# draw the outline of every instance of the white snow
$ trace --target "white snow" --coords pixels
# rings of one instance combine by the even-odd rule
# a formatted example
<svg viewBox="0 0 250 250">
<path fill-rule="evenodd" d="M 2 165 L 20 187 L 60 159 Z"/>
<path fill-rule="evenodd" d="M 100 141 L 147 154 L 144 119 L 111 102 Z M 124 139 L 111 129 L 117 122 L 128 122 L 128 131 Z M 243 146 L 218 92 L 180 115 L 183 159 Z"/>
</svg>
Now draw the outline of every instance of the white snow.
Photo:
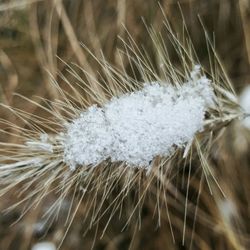
<svg viewBox="0 0 250 250">
<path fill-rule="evenodd" d="M 226 221 L 230 222 L 233 217 L 237 215 L 237 209 L 234 202 L 232 201 L 234 200 L 229 199 L 225 199 L 220 201 L 219 200 L 218 207 L 221 213 L 226 220 Z"/>
<path fill-rule="evenodd" d="M 45 242 L 36 243 L 36 244 L 32 246 L 32 250 L 56 250 L 56 246 L 51 242 L 47 242 L 43 241 Z"/>
<path fill-rule="evenodd" d="M 213 101 L 214 95 L 210 80 L 200 74 L 200 69 L 197 65 L 190 75 L 190 79 L 180 87 L 177 87 L 165 82 L 158 82 L 146 83 L 141 90 L 112 98 L 109 103 L 100 108 L 96 106 L 92 106 L 85 111 L 81 113 L 80 117 L 74 120 L 68 125 L 64 140 L 64 161 L 73 169 L 79 165 L 97 165 L 109 157 L 112 162 L 123 161 L 132 166 L 150 168 L 150 163 L 156 155 L 165 156 L 169 156 L 176 147 L 184 147 L 193 140 L 195 134 L 203 129 L 204 117 L 206 110 L 213 105 Z"/>
<path fill-rule="evenodd" d="M 246 118 L 241 121 L 242 125 L 245 126 L 245 127 L 250 129 L 250 86 L 249 86 L 245 88 L 241 94 L 240 99 L 240 104 L 243 109 L 248 115 Z"/>
</svg>

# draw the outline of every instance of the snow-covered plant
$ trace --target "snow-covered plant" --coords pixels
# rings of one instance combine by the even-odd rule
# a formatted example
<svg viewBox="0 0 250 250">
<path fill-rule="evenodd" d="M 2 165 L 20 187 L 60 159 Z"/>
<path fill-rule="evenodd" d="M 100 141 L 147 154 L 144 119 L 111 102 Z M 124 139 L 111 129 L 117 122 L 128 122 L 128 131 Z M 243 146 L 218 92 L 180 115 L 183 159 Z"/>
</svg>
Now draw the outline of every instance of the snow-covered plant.
<svg viewBox="0 0 250 250">
<path fill-rule="evenodd" d="M 234 91 L 214 53 L 216 65 L 211 65 L 210 70 L 206 71 L 196 58 L 190 41 L 182 45 L 166 22 L 166 29 L 179 58 L 179 66 L 174 66 L 169 57 L 164 41 L 157 37 L 154 29 L 148 33 L 158 59 L 156 66 L 152 65 L 147 54 L 142 49 L 141 51 L 129 37 L 127 42 L 123 41 L 125 53 L 121 51 L 121 57 L 128 62 L 133 73 L 129 75 L 124 68 L 114 68 L 104 59 L 96 59 L 102 69 L 100 80 L 96 79 L 82 69 L 84 80 L 72 66 L 68 66 L 70 74 L 82 84 L 73 84 L 64 79 L 71 92 L 63 89 L 53 80 L 53 86 L 62 99 L 50 101 L 44 99 L 42 104 L 31 101 L 43 112 L 48 112 L 46 118 L 38 114 L 28 114 L 20 110 L 2 105 L 24 123 L 23 127 L 4 120 L 0 121 L 5 126 L 1 133 L 14 135 L 17 140 L 10 142 L 1 142 L 0 175 L 1 195 L 18 188 L 19 197 L 10 209 L 21 204 L 24 208 L 24 213 L 37 204 L 47 195 L 53 192 L 58 195 L 58 199 L 48 211 L 49 216 L 59 210 L 64 199 L 69 196 L 73 203 L 69 208 L 69 215 L 66 219 L 67 225 L 71 224 L 80 202 L 86 203 L 86 230 L 95 225 L 105 214 L 109 213 L 109 217 L 118 216 L 129 202 L 130 207 L 127 224 L 136 212 L 140 212 L 141 207 L 148 194 L 154 196 L 156 212 L 160 215 L 168 206 L 167 192 L 173 193 L 172 178 L 177 174 L 181 165 L 191 164 L 192 160 L 199 161 L 200 165 L 196 164 L 196 168 L 202 170 L 208 184 L 212 181 L 218 185 L 212 169 L 209 164 L 209 151 L 218 133 L 233 120 L 242 116 Z M 78 196 L 76 204 L 72 201 Z"/>
<path fill-rule="evenodd" d="M 78 166 L 85 166 L 90 165 L 95 166 L 110 158 L 111 162 L 123 162 L 135 167 L 141 167 L 149 169 L 153 159 L 157 156 L 163 156 L 168 157 L 173 153 L 176 147 L 181 148 L 193 141 L 196 133 L 203 130 L 205 114 L 206 111 L 213 106 L 214 93 L 210 81 L 204 76 L 200 77 L 199 66 L 196 66 L 190 75 L 190 79 L 181 86 L 177 87 L 167 82 L 154 82 L 145 84 L 141 90 L 117 97 L 113 97 L 109 102 L 102 107 L 91 106 L 87 110 L 82 112 L 79 117 L 70 122 L 66 127 L 66 132 L 63 139 L 64 155 L 64 160 L 73 170 Z"/>
</svg>

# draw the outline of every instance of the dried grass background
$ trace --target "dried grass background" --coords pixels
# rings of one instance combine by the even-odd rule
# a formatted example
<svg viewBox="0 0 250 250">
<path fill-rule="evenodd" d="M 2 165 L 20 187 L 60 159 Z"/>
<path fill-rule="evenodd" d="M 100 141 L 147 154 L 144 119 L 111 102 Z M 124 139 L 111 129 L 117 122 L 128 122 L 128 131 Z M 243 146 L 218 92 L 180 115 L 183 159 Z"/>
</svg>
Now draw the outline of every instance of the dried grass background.
<svg viewBox="0 0 250 250">
<path fill-rule="evenodd" d="M 74 82 L 64 63 L 76 63 L 98 78 L 98 65 L 81 46 L 79 41 L 85 44 L 99 58 L 104 54 L 108 61 L 115 65 L 120 66 L 118 51 L 120 44 L 118 36 L 125 39 L 127 35 L 123 26 L 132 34 L 134 40 L 145 47 L 155 64 L 157 59 L 148 42 L 148 36 L 141 18 L 159 30 L 163 29 L 161 5 L 169 21 L 177 32 L 182 32 L 182 13 L 196 50 L 202 64 L 209 65 L 209 61 L 202 27 L 198 17 L 198 14 L 210 36 L 215 38 L 215 47 L 237 91 L 240 92 L 250 81 L 250 1 L 245 0 L 189 0 L 171 1 L 115 0 L 35 1 L 1 1 L 0 2 L 0 101 L 33 113 L 42 112 L 17 98 L 13 98 L 14 91 L 34 99 L 35 95 L 54 100 L 59 94 L 51 88 L 49 72 L 60 84 L 66 88 L 61 75 Z M 108 250 L 127 249 L 250 249 L 250 173 L 249 142 L 250 132 L 239 128 L 237 124 L 231 124 L 213 150 L 212 157 L 217 178 L 226 195 L 226 199 L 221 197 L 217 190 L 212 197 L 206 183 L 200 181 L 200 173 L 191 173 L 189 201 L 187 208 L 187 216 L 185 216 L 185 190 L 187 178 L 182 181 L 177 180 L 171 191 L 172 195 L 169 199 L 169 212 L 173 229 L 171 233 L 166 213 L 162 215 L 161 227 L 158 227 L 154 209 L 154 197 L 142 208 L 141 225 L 136 222 L 121 232 L 130 211 L 118 220 L 114 216 L 104 234 L 100 239 L 102 232 L 106 225 L 108 218 L 101 219 L 98 228 L 91 230 L 83 237 L 85 230 L 82 219 L 85 212 L 84 203 L 80 204 L 74 220 L 60 249 L 104 249 Z M 0 249 L 29 249 L 36 241 L 49 240 L 59 245 L 66 229 L 64 223 L 70 201 L 63 204 L 57 220 L 50 225 L 42 226 L 43 220 L 42 214 L 46 212 L 55 199 L 54 194 L 49 195 L 41 204 L 19 219 L 23 214 L 22 207 L 18 207 L 6 213 L 5 209 L 18 199 L 14 192 L 1 198 L 0 209 Z M 15 122 L 14 117 L 9 113 L 1 111 L 1 118 Z M 188 171 L 183 171 L 183 176 L 189 176 Z M 11 141 L 12 137 L 0 139 Z M 186 228 L 184 238 L 183 233 L 184 224 Z"/>
</svg>

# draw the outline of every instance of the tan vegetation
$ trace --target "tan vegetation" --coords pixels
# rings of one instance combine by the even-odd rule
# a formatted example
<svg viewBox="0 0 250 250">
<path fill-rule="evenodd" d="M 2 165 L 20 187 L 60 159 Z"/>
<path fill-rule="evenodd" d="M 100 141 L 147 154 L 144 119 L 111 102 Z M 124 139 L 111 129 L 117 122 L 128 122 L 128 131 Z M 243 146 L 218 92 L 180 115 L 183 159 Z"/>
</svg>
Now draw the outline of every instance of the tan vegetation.
<svg viewBox="0 0 250 250">
<path fill-rule="evenodd" d="M 121 49 L 126 51 L 133 41 L 145 49 L 152 67 L 161 76 L 161 71 L 156 67 L 161 65 L 160 46 L 155 50 L 146 28 L 151 26 L 162 34 L 162 40 L 168 49 L 171 65 L 167 65 L 172 78 L 182 76 L 181 72 L 189 69 L 187 55 L 191 55 L 201 63 L 215 82 L 223 81 L 228 91 L 231 83 L 238 93 L 250 82 L 249 55 L 249 16 L 250 10 L 248 1 L 210 0 L 159 1 L 126 0 L 110 1 L 97 0 L 77 1 L 46 0 L 36 1 L 1 1 L 0 6 L 0 101 L 5 105 L 10 105 L 17 108 L 14 113 L 7 109 L 1 109 L 0 129 L 8 133 L 0 133 L 0 141 L 16 144 L 20 139 L 32 137 L 33 133 L 27 135 L 30 119 L 28 113 L 33 114 L 34 125 L 37 120 L 46 131 L 50 114 L 38 104 L 49 107 L 51 103 L 47 99 L 53 102 L 57 99 L 61 100 L 54 112 L 59 118 L 59 110 L 63 111 L 66 118 L 67 112 L 62 93 L 69 93 L 68 100 L 84 107 L 91 103 L 103 104 L 109 97 L 109 91 L 103 91 L 100 82 L 114 95 L 135 88 L 137 81 L 127 84 L 130 77 L 139 82 L 141 78 L 140 72 L 134 71 L 127 53 L 120 53 Z M 174 158 L 175 168 L 171 168 L 169 163 L 164 163 L 164 171 L 155 170 L 148 177 L 150 181 L 142 182 L 146 175 L 142 171 L 126 173 L 120 169 L 110 173 L 109 169 L 90 172 L 94 176 L 102 176 L 96 180 L 85 176 L 85 168 L 65 176 L 67 166 L 59 167 L 55 164 L 54 172 L 39 171 L 41 178 L 32 170 L 27 171 L 24 176 L 19 169 L 14 169 L 10 178 L 6 171 L 1 170 L 0 235 L 0 249 L 30 249 L 34 243 L 45 239 L 53 242 L 62 249 L 201 249 L 248 249 L 250 245 L 249 181 L 250 177 L 249 158 L 250 132 L 228 115 L 237 105 L 227 97 L 223 116 L 218 108 L 214 116 L 226 118 L 204 140 L 200 140 L 201 134 L 194 145 L 195 150 L 190 152 L 190 162 L 183 162 L 180 155 Z M 173 35 L 164 23 L 166 19 L 177 34 L 181 43 L 187 45 L 178 60 L 175 46 L 168 37 Z M 89 180 L 96 190 L 105 190 L 103 196 L 90 193 L 86 200 L 84 186 Z M 1 142 L 0 154 L 2 158 L 7 155 L 15 157 L 17 152 L 14 146 L 6 149 Z M 117 72 L 125 69 L 128 75 L 125 81 Z M 23 109 L 22 115 L 26 120 L 17 118 L 14 114 Z M 19 96 L 13 96 L 15 92 L 27 97 L 30 102 Z M 139 52 L 135 46 L 130 52 L 137 51 L 134 55 L 136 59 Z M 209 44 L 206 34 L 210 37 L 214 47 Z M 7 121 L 20 127 L 8 126 Z M 124 84 L 117 85 L 118 80 L 124 80 Z M 114 73 L 110 67 L 110 64 L 117 69 Z M 174 73 L 177 67 L 180 71 L 179 75 Z M 187 30 L 183 29 L 184 19 Z M 51 130 L 59 128 L 56 124 Z M 106 62 L 100 63 L 105 56 Z M 19 157 L 25 152 L 20 150 Z M 149 69 L 145 75 L 151 74 Z M 98 93 L 95 99 L 93 93 Z M 218 54 L 214 54 L 213 47 Z"/>
</svg>

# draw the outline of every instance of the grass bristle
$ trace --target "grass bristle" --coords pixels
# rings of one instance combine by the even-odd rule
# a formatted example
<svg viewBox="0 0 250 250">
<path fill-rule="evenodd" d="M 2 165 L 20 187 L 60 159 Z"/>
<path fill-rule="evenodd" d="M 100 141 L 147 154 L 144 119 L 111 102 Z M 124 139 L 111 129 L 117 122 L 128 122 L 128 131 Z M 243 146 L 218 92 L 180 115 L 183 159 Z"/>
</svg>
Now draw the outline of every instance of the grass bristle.
<svg viewBox="0 0 250 250">
<path fill-rule="evenodd" d="M 173 243 L 178 239 L 184 245 L 187 240 L 191 247 L 194 238 L 202 242 L 198 227 L 213 228 L 215 223 L 212 215 L 207 212 L 206 206 L 210 206 L 209 201 L 201 198 L 201 192 L 205 192 L 216 208 L 222 215 L 223 220 L 218 223 L 216 230 L 224 235 L 235 249 L 242 243 L 234 229 L 230 218 L 237 218 L 237 210 L 234 206 L 234 197 L 229 196 L 217 177 L 214 157 L 216 149 L 225 136 L 225 130 L 245 115 L 238 103 L 238 99 L 206 33 L 205 38 L 211 59 L 209 68 L 203 67 L 198 59 L 193 45 L 184 25 L 185 40 L 176 35 L 165 17 L 164 22 L 165 30 L 161 33 L 145 24 L 145 30 L 156 58 L 153 63 L 151 55 L 133 40 L 133 35 L 125 30 L 126 38 L 121 38 L 121 47 L 117 55 L 120 60 L 120 67 L 115 67 L 105 59 L 104 55 L 96 55 L 84 45 L 80 48 L 93 59 L 101 70 L 97 73 L 94 69 L 84 68 L 84 61 L 79 65 L 62 62 L 71 78 L 71 81 L 62 75 L 57 75 L 65 84 L 62 88 L 52 74 L 50 88 L 57 98 L 52 101 L 42 98 L 35 101 L 20 95 L 16 97 L 36 107 L 37 112 L 31 113 L 4 104 L 0 106 L 15 117 L 10 122 L 1 118 L 2 136 L 11 136 L 12 141 L 0 142 L 0 193 L 2 200 L 10 191 L 13 195 L 6 212 L 21 208 L 21 218 L 40 207 L 43 215 L 44 225 L 52 224 L 63 216 L 62 234 L 58 243 L 59 248 L 67 236 L 73 223 L 79 223 L 77 217 L 81 215 L 85 235 L 92 231 L 93 239 L 104 237 L 112 221 L 121 221 L 119 230 L 134 230 L 134 239 L 139 230 L 147 223 L 143 219 L 148 210 L 152 211 L 153 227 L 166 227 Z M 159 116 L 152 115 L 153 125 L 157 128 L 151 130 L 143 123 L 138 122 L 138 127 L 134 126 L 138 116 L 134 115 L 134 121 L 126 121 L 131 108 L 131 102 L 136 100 L 134 105 L 152 92 L 156 91 L 157 102 L 166 100 L 168 96 L 160 96 L 159 91 L 174 92 L 170 99 L 183 97 L 183 109 L 187 107 L 186 112 L 179 110 L 179 120 L 173 116 L 163 122 L 167 113 L 159 112 Z M 148 157 L 144 154 L 153 144 L 158 146 L 159 139 L 150 140 L 163 124 L 177 130 L 179 138 L 170 142 L 165 153 L 162 148 L 150 153 Z M 108 141 L 110 134 L 103 132 L 104 124 L 94 128 L 89 122 L 110 122 L 112 118 L 114 118 L 112 129 L 120 122 L 128 127 L 128 137 L 122 137 L 126 130 L 126 126 L 115 134 L 117 140 L 124 140 L 123 149 L 119 149 L 120 144 L 114 139 Z M 176 62 L 172 62 L 167 49 L 167 42 L 175 50 Z M 192 108 L 201 111 L 199 119 L 195 124 L 197 113 L 192 116 Z M 160 107 L 160 111 L 169 108 L 169 113 L 175 106 L 169 106 L 170 102 Z M 138 129 L 132 134 L 140 143 L 132 145 L 134 138 L 130 138 L 133 128 Z M 45 200 L 51 197 L 50 206 L 43 209 Z M 72 32 L 65 18 L 63 25 L 67 26 L 66 32 Z M 148 102 L 142 102 L 137 105 L 146 113 L 143 109 Z M 72 40 L 75 50 L 79 49 L 79 44 Z M 153 101 L 153 97 L 148 103 L 150 108 Z M 188 128 L 194 123 L 191 133 Z M 166 133 L 165 137 L 169 138 L 172 134 Z M 97 155 L 93 155 L 98 150 L 102 152 Z M 78 127 L 71 127 L 79 122 Z M 90 131 L 83 131 L 87 126 Z M 117 108 L 115 115 L 111 112 Z M 203 241 L 205 248 L 208 243 Z M 79 128 L 79 134 L 74 130 Z M 74 152 L 74 146 L 79 144 Z M 195 85 L 198 80 L 200 85 Z"/>
</svg>

